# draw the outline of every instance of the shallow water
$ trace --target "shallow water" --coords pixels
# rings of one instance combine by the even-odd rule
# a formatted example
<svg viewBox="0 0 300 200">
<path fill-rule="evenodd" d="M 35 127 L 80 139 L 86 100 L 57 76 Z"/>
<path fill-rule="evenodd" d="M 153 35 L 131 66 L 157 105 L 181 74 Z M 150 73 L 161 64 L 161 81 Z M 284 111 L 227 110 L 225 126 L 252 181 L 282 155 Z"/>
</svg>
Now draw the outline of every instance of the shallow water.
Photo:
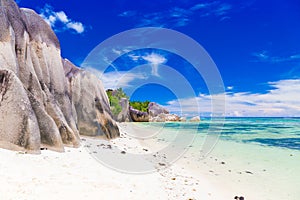
<svg viewBox="0 0 300 200">
<path fill-rule="evenodd" d="M 221 140 L 227 140 L 244 143 L 251 143 L 259 145 L 270 146 L 274 147 L 292 149 L 296 150 L 300 150 L 300 118 L 226 118 L 224 121 L 224 125 L 222 125 L 221 121 L 212 121 L 209 119 L 204 119 L 199 123 L 170 123 L 158 124 L 152 123 L 151 126 L 162 126 L 167 129 L 174 130 L 187 133 L 194 133 L 200 136 L 204 136 L 208 134 L 208 130 L 211 130 L 210 134 L 214 133 L 219 134 Z M 209 129 L 215 125 L 214 129 Z"/>
<path fill-rule="evenodd" d="M 143 141 L 153 152 L 159 151 L 163 148 L 172 150 L 178 155 L 175 156 L 169 152 L 166 153 L 167 158 L 170 158 L 171 163 L 179 163 L 179 166 L 194 172 L 209 181 L 217 190 L 224 191 L 224 195 L 228 193 L 229 197 L 223 199 L 232 199 L 235 195 L 240 194 L 246 197 L 246 199 L 275 199 L 298 200 L 300 195 L 299 185 L 300 169 L 300 118 L 226 118 L 223 123 L 220 119 L 214 120 L 204 119 L 199 123 L 138 123 L 134 125 L 141 127 L 139 134 L 145 130 L 156 133 Z"/>
</svg>

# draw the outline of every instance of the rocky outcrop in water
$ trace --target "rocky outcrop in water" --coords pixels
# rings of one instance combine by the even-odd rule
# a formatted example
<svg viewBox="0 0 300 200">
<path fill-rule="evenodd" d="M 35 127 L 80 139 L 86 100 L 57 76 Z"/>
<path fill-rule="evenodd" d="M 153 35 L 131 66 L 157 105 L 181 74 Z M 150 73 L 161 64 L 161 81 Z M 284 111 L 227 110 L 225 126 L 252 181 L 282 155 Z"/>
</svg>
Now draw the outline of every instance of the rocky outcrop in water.
<svg viewBox="0 0 300 200">
<path fill-rule="evenodd" d="M 181 122 L 186 122 L 187 121 L 186 117 L 180 117 L 179 120 Z"/>
<path fill-rule="evenodd" d="M 180 117 L 174 114 L 166 114 L 162 113 L 154 117 L 150 117 L 149 121 L 152 122 L 175 122 L 180 121 Z"/>
<path fill-rule="evenodd" d="M 132 120 L 134 122 L 149 122 L 149 114 L 147 112 L 143 112 L 135 109 L 130 106 L 129 108 L 129 112 Z"/>
<path fill-rule="evenodd" d="M 41 147 L 46 147 L 53 150 L 59 151 L 63 151 L 65 146 L 69 146 L 76 147 L 80 145 L 79 133 L 92 136 L 101 135 L 111 138 L 119 135 L 119 131 L 115 123 L 111 118 L 107 96 L 100 81 L 96 77 L 89 73 L 69 65 L 61 60 L 59 41 L 49 25 L 38 15 L 33 10 L 27 9 L 19 9 L 14 0 L 0 0 L 0 147 L 11 149 L 19 149 L 34 153 L 39 152 Z"/>
<path fill-rule="evenodd" d="M 196 117 L 193 117 L 188 121 L 193 122 L 199 122 L 201 120 L 199 116 L 194 116 Z"/>
<path fill-rule="evenodd" d="M 148 106 L 148 112 L 151 117 L 155 117 L 161 114 L 170 114 L 168 113 L 170 112 L 161 106 L 154 102 L 150 102 Z"/>
<path fill-rule="evenodd" d="M 150 102 L 148 106 L 148 111 L 150 116 L 149 121 L 152 122 L 173 122 L 180 121 L 180 117 L 178 115 L 174 114 L 170 114 L 169 111 L 158 104 L 154 102 Z"/>
</svg>

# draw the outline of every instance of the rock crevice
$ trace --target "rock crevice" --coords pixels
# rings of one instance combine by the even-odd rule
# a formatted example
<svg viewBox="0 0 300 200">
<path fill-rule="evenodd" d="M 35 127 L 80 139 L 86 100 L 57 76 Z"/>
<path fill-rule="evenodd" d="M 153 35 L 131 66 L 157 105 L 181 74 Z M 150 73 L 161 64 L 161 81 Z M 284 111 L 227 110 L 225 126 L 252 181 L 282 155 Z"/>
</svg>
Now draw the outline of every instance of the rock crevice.
<svg viewBox="0 0 300 200">
<path fill-rule="evenodd" d="M 20 9 L 13 0 L 0 0 L 0 121 L 0 147 L 11 149 L 22 149 L 32 152 L 39 152 L 42 147 L 58 151 L 63 151 L 65 145 L 75 147 L 80 145 L 79 133 L 84 135 L 97 136 L 103 135 L 108 138 L 112 138 L 119 135 L 119 131 L 116 123 L 112 120 L 107 97 L 100 80 L 99 80 L 91 74 L 76 67 L 68 61 L 61 59 L 60 48 L 59 42 L 56 36 L 48 24 L 36 13 L 32 10 L 28 9 Z M 97 97 L 100 102 L 94 102 Z"/>
</svg>

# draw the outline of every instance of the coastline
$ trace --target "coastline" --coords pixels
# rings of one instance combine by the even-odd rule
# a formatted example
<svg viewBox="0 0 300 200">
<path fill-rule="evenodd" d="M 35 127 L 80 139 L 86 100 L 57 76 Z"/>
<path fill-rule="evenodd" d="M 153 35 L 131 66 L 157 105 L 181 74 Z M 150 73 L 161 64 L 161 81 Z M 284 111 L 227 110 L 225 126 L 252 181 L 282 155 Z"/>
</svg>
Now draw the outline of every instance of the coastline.
<svg viewBox="0 0 300 200">
<path fill-rule="evenodd" d="M 299 172 L 300 160 L 300 150 L 284 148 L 259 145 L 260 144 L 238 142 L 231 140 L 219 139 L 217 143 L 208 156 L 203 159 L 200 152 L 205 138 L 201 135 L 197 135 L 193 143 L 184 154 L 173 166 L 184 168 L 196 177 L 213 187 L 213 191 L 210 196 L 214 199 L 232 199 L 236 196 L 242 196 L 246 199 L 269 199 L 271 200 L 278 199 L 297 200 L 300 195 L 299 184 L 300 170 Z M 147 146 L 159 146 L 156 140 L 148 140 Z M 169 143 L 171 138 L 165 137 L 169 139 L 158 140 L 158 143 Z"/>
<path fill-rule="evenodd" d="M 59 153 L 46 150 L 39 155 L 32 155 L 0 149 L 1 160 L 0 165 L 0 186 L 0 199 L 84 199 L 92 199 L 101 197 L 103 199 L 152 199 L 234 199 L 234 196 L 243 196 L 247 199 L 296 199 L 300 193 L 297 189 L 297 165 L 300 155 L 299 151 L 280 149 L 275 150 L 271 148 L 252 144 L 242 144 L 234 142 L 220 140 L 212 152 L 207 158 L 200 160 L 197 148 L 190 149 L 176 162 L 167 168 L 158 164 L 163 162 L 164 155 L 158 155 L 159 159 L 154 159 L 150 162 L 156 166 L 157 172 L 137 175 L 122 173 L 107 167 L 98 162 L 92 154 L 111 152 L 116 155 L 125 156 L 129 153 L 142 154 L 148 153 L 150 154 L 168 142 L 155 139 L 145 140 L 138 140 L 126 135 L 135 125 L 131 123 L 120 123 L 121 137 L 110 141 L 87 137 L 82 137 L 82 146 L 78 148 L 66 148 L 66 153 Z M 96 152 L 87 146 L 95 146 Z M 193 142 L 194 148 L 197 144 L 197 139 Z M 259 150 L 259 156 L 256 155 Z"/>
</svg>

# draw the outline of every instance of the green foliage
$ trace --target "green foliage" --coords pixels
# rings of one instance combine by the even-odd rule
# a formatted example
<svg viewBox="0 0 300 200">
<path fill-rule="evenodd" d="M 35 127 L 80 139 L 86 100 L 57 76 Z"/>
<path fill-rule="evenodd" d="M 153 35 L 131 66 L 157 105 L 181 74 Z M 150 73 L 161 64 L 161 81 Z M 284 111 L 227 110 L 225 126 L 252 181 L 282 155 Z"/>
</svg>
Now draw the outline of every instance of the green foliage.
<svg viewBox="0 0 300 200">
<path fill-rule="evenodd" d="M 140 102 L 142 101 L 132 101 L 131 103 L 130 101 L 130 106 L 131 106 L 135 109 L 139 110 L 143 112 L 148 112 L 148 106 L 150 102 L 148 101 Z"/>
<path fill-rule="evenodd" d="M 108 96 L 112 113 L 112 114 L 116 116 L 121 112 L 122 108 L 119 102 L 121 99 L 122 98 L 127 98 L 128 100 L 128 97 L 124 92 L 122 88 L 117 88 L 119 89 L 115 90 L 108 89 L 106 92 Z"/>
<path fill-rule="evenodd" d="M 121 98 L 125 98 L 129 99 L 129 98 L 125 93 L 122 88 L 117 88 L 119 89 L 115 90 L 113 95 L 119 99 L 120 101 Z"/>
<path fill-rule="evenodd" d="M 116 116 L 117 115 L 121 112 L 122 108 L 119 103 L 119 101 L 116 97 L 112 96 L 111 97 L 109 100 L 110 100 L 110 103 L 112 114 Z"/>
<path fill-rule="evenodd" d="M 125 98 L 129 99 L 129 98 L 125 93 L 122 88 L 117 88 L 119 89 L 115 90 L 108 89 L 106 92 L 109 99 L 111 110 L 113 115 L 116 116 L 122 111 L 122 108 L 119 102 L 120 102 L 121 98 Z M 148 112 L 148 106 L 150 102 L 148 101 L 140 102 L 142 101 L 131 101 L 133 102 L 129 102 L 131 107 L 132 106 L 135 109 L 139 110 L 143 112 Z"/>
</svg>

